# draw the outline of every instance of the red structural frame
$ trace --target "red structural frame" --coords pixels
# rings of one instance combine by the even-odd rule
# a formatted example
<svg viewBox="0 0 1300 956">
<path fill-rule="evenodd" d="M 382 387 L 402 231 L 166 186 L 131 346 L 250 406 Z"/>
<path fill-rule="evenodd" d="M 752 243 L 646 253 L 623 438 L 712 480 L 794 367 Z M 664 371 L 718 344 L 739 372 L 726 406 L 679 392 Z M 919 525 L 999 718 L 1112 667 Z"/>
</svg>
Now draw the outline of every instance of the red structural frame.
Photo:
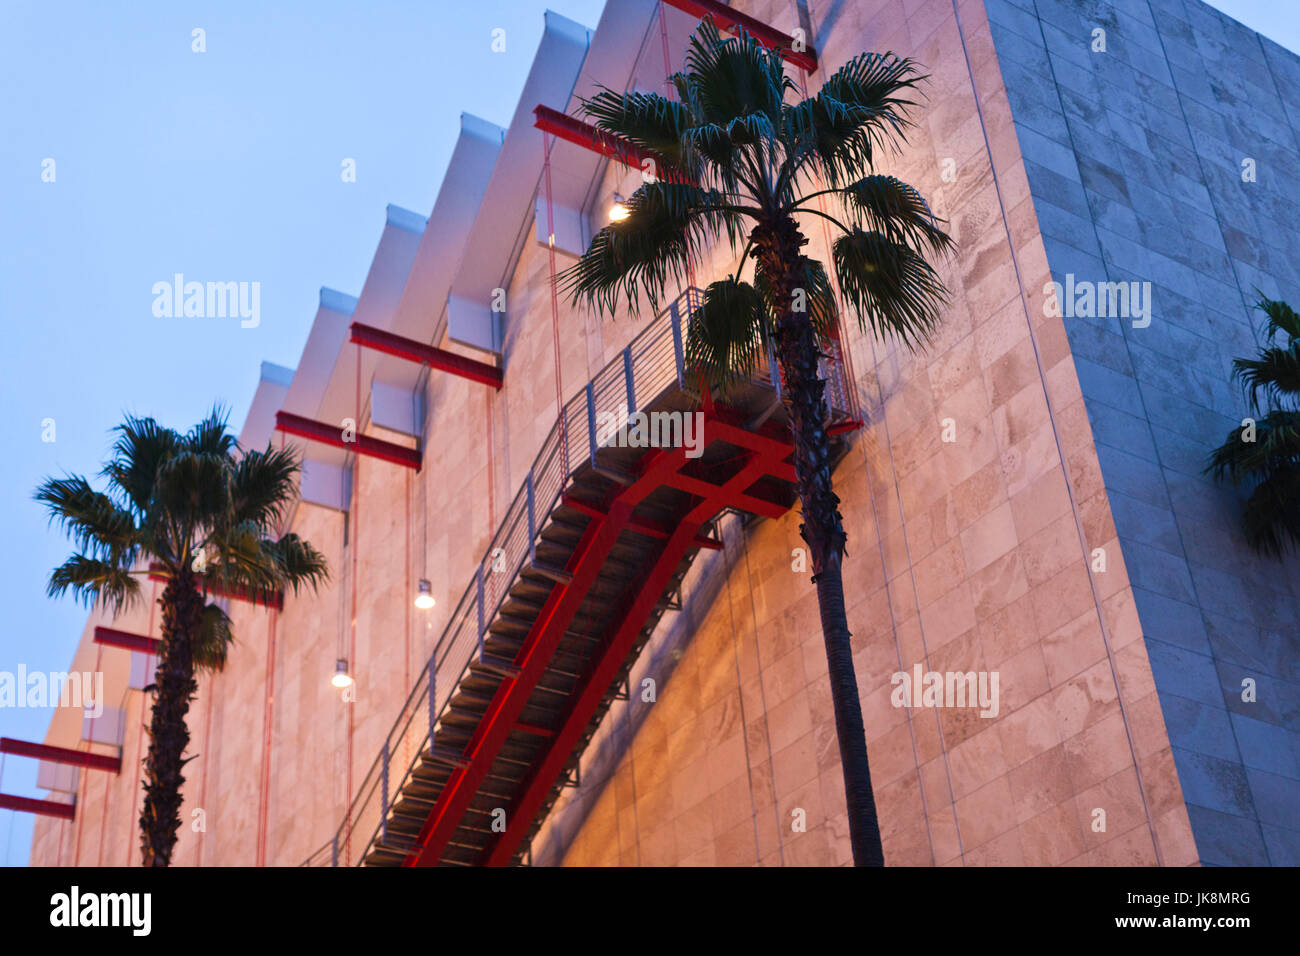
<svg viewBox="0 0 1300 956">
<path fill-rule="evenodd" d="M 419 450 L 358 433 L 353 441 L 344 441 L 340 426 L 279 410 L 276 415 L 276 429 L 286 433 L 336 447 L 353 451 L 358 454 L 405 466 L 420 471 L 422 464 L 422 455 Z"/>
<path fill-rule="evenodd" d="M 278 590 L 271 594 L 258 594 L 241 587 L 225 588 L 215 582 L 209 582 L 199 578 L 199 585 L 209 594 L 282 610 L 284 606 L 284 590 Z M 169 582 L 170 578 L 162 564 L 151 563 L 149 567 L 149 579 L 157 581 Z M 121 635 L 127 632 L 114 631 L 114 634 Z M 106 641 L 100 643 L 112 643 Z"/>
<path fill-rule="evenodd" d="M 693 181 L 687 174 L 660 154 L 633 144 L 619 137 L 601 130 L 587 123 L 545 105 L 538 105 L 534 110 L 536 128 L 566 141 L 614 159 L 632 168 L 642 169 L 646 160 L 653 161 L 657 178 L 671 182 L 689 183 Z"/>
<path fill-rule="evenodd" d="M 789 511 L 788 506 L 750 494 L 748 489 L 764 475 L 793 481 L 794 467 L 786 461 L 793 446 L 773 432 L 747 432 L 725 408 L 705 411 L 704 442 L 719 440 L 744 448 L 749 458 L 735 475 L 719 486 L 682 473 L 689 460 L 685 448 L 658 449 L 647 456 L 637 478 L 603 506 L 582 503 L 592 518 L 565 569 L 572 576 L 568 584 L 556 584 L 513 662 L 521 672 L 503 682 L 463 754 L 467 765 L 453 771 L 403 865 L 436 865 L 510 733 L 519 728 L 518 718 L 621 533 L 627 529 L 656 537 L 667 531 L 664 547 L 617 615 L 561 726 L 554 730 L 553 743 L 534 770 L 521 797 L 507 814 L 507 829 L 487 853 L 488 865 L 508 864 L 656 604 L 660 600 L 677 565 L 692 547 L 720 547 L 720 543 L 698 534 L 704 523 L 728 507 L 776 518 Z M 657 488 L 666 485 L 687 491 L 701 499 L 671 531 L 633 517 L 632 511 Z"/>
<path fill-rule="evenodd" d="M 101 626 L 95 626 L 93 640 L 98 643 L 106 645 L 154 655 L 160 655 L 162 648 L 162 641 L 145 635 L 141 635 Z"/>
<path fill-rule="evenodd" d="M 114 773 L 121 773 L 121 758 L 67 748 L 18 740 L 4 737 L 0 740 L 0 753 L 29 757 L 91 769 L 104 770 Z"/>
<path fill-rule="evenodd" d="M 794 39 L 754 18 L 714 0 L 663 0 L 668 4 L 701 20 L 709 16 L 720 29 L 742 28 L 763 45 L 780 53 L 785 59 L 809 72 L 817 70 L 818 61 L 815 49 L 809 44 L 804 51 L 793 50 Z"/>
<path fill-rule="evenodd" d="M 75 819 L 75 805 L 62 803 L 50 800 L 43 800 L 5 794 L 0 794 L 0 809 L 6 809 L 71 820 Z"/>
<path fill-rule="evenodd" d="M 446 350 L 400 336 L 393 333 L 360 323 L 353 323 L 350 327 L 350 341 L 359 345 L 452 374 L 499 389 L 503 386 L 503 369 Z"/>
</svg>

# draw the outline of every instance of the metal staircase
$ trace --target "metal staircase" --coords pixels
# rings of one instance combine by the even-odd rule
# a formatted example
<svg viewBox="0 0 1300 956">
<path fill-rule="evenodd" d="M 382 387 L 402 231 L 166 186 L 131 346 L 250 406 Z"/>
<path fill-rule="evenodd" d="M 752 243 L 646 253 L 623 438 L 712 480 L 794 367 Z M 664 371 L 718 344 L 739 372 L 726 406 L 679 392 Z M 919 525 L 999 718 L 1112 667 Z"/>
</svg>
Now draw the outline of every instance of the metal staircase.
<svg viewBox="0 0 1300 956">
<path fill-rule="evenodd" d="M 719 405 L 707 400 L 702 411 L 687 390 L 682 329 L 701 296 L 694 288 L 686 291 L 568 404 L 551 432 L 433 652 L 427 671 L 413 689 L 336 835 L 304 865 L 503 865 L 519 861 L 565 785 L 576 785 L 581 755 L 664 612 L 676 605 L 682 580 L 699 550 L 722 547 L 711 534 L 713 520 L 727 508 L 773 518 L 784 514 L 795 502 L 788 427 L 773 363 Z M 696 414 L 703 430 L 695 457 L 684 446 L 630 447 L 628 426 L 602 445 L 597 421 L 622 406 L 629 412 Z M 834 344 L 823 366 L 834 435 L 856 427 Z"/>
</svg>

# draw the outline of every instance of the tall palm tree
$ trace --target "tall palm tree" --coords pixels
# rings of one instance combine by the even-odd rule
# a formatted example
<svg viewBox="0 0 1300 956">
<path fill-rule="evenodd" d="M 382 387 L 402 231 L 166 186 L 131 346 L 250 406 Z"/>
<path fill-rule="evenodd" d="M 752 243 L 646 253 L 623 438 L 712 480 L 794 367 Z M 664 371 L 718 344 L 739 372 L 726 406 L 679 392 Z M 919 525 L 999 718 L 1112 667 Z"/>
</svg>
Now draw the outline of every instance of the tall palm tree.
<svg viewBox="0 0 1300 956">
<path fill-rule="evenodd" d="M 706 386 L 724 390 L 752 375 L 774 342 L 792 431 L 803 537 L 809 547 L 827 655 L 855 865 L 884 865 L 840 571 L 847 540 L 833 487 L 824 385 L 817 367 L 839 312 L 825 265 L 803 254 L 799 215 L 819 216 L 834 226 L 833 266 L 841 293 L 863 327 L 916 348 L 932 336 L 948 292 L 925 256 L 948 253 L 953 244 L 917 190 L 893 177 L 872 173 L 877 152 L 905 141 L 912 94 L 923 79 L 913 61 L 890 54 L 859 54 L 831 76 L 816 95 L 799 100 L 778 53 L 766 50 L 745 33 L 725 39 L 707 18 L 689 41 L 684 71 L 672 77 L 678 98 L 604 89 L 581 104 L 596 127 L 661 157 L 666 166 L 657 180 L 645 183 L 627 200 L 627 217 L 602 229 L 560 281 L 575 301 L 612 313 L 623 298 L 634 313 L 643 294 L 655 308 L 671 283 L 680 287 L 707 244 L 723 235 L 741 254 L 735 273 L 709 285 L 688 329 L 687 355 Z M 819 196 L 831 197 L 835 215 L 808 205 Z M 741 278 L 752 259 L 752 279 Z"/>
<path fill-rule="evenodd" d="M 1266 413 L 1251 424 L 1233 429 L 1221 446 L 1212 452 L 1206 471 L 1217 479 L 1252 490 L 1243 510 L 1243 525 L 1249 545 L 1262 554 L 1280 559 L 1286 551 L 1300 548 L 1300 317 L 1286 302 L 1268 299 L 1261 294 L 1256 306 L 1267 315 L 1266 338 L 1268 345 L 1260 349 L 1258 359 L 1234 359 L 1233 377 L 1241 386 L 1255 415 L 1266 406 Z M 1285 333 L 1286 345 L 1273 343 L 1279 333 Z"/>
<path fill-rule="evenodd" d="M 161 598 L 162 648 L 153 686 L 154 698 L 144 784 L 146 795 L 140 821 L 144 866 L 168 866 L 181 822 L 184 753 L 189 743 L 186 715 L 197 688 L 195 668 L 220 669 L 232 638 L 230 618 L 215 604 L 206 604 L 206 591 L 236 592 L 269 602 L 283 588 L 317 587 L 329 577 L 325 557 L 294 533 L 278 535 L 278 527 L 296 495 L 295 480 L 300 465 L 292 450 L 241 451 L 226 427 L 226 415 L 218 408 L 185 435 L 161 426 L 153 419 L 128 416 L 116 430 L 112 454 L 101 473 L 108 491 L 98 491 L 81 475 L 47 479 L 34 494 L 73 541 L 76 552 L 50 575 L 47 592 L 53 597 L 71 591 L 80 601 L 101 605 L 116 614 L 141 596 L 140 576 L 156 573 L 167 579 Z"/>
</svg>

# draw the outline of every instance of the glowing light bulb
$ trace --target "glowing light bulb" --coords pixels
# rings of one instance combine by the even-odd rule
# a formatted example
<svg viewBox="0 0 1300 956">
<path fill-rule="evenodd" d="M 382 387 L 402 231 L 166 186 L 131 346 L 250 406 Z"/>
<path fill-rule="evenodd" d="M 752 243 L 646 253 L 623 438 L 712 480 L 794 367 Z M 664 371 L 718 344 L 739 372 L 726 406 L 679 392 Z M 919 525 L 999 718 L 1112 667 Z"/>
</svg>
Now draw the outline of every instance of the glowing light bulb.
<svg viewBox="0 0 1300 956">
<path fill-rule="evenodd" d="M 630 214 L 630 210 L 625 200 L 621 195 L 615 194 L 613 203 L 609 211 L 609 218 L 611 222 L 620 222 L 626 220 Z"/>
<path fill-rule="evenodd" d="M 348 664 L 346 659 L 338 659 L 336 665 L 336 671 L 331 679 L 331 683 L 334 687 L 341 688 L 345 688 L 349 686 L 353 683 L 353 679 L 348 672 Z"/>
<path fill-rule="evenodd" d="M 422 609 L 428 609 L 434 607 L 436 602 L 431 590 L 430 582 L 426 579 L 420 579 L 418 586 L 418 591 L 414 602 L 416 607 Z"/>
</svg>

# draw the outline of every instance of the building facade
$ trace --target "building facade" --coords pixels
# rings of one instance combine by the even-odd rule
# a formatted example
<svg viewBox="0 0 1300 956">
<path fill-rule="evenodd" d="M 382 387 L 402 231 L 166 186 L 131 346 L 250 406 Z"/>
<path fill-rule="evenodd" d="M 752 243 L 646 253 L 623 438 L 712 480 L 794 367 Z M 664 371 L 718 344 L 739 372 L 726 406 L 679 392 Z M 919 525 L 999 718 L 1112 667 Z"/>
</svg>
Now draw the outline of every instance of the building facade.
<svg viewBox="0 0 1300 956">
<path fill-rule="evenodd" d="M 1231 361 L 1257 348 L 1256 292 L 1300 303 L 1293 234 L 1300 59 L 1195 0 L 859 0 L 853 3 L 746 0 L 735 8 L 789 37 L 807 37 L 817 68 L 787 67 L 811 94 L 848 58 L 869 49 L 914 57 L 931 76 L 905 148 L 878 167 L 917 187 L 949 223 L 958 250 L 937 266 L 953 295 L 936 340 L 918 355 L 844 324 L 834 405 L 864 427 L 844 431 L 835 480 L 849 537 L 845 590 L 886 859 L 890 865 L 1300 864 L 1299 563 L 1257 558 L 1238 534 L 1239 499 L 1203 476 L 1205 456 L 1247 412 L 1230 379 Z M 177 865 L 280 865 L 382 862 L 375 843 L 401 844 L 396 811 L 419 804 L 418 776 L 430 695 L 440 732 L 454 730 L 453 698 L 477 672 L 463 634 L 484 632 L 524 577 L 514 564 L 564 514 L 533 515 L 529 542 L 500 533 L 539 500 L 546 448 L 581 439 L 586 383 L 636 382 L 672 328 L 650 308 L 605 319 L 552 298 L 551 274 L 570 263 L 641 174 L 536 127 L 538 105 L 568 114 L 597 87 L 661 90 L 697 20 L 655 0 L 610 0 L 594 31 L 549 13 L 540 49 L 508 129 L 468 116 L 429 219 L 391 206 L 367 281 L 357 298 L 326 290 L 296 370 L 265 366 L 240 442 L 298 444 L 307 462 L 291 527 L 330 556 L 331 584 L 274 610 L 228 601 L 238 638 L 225 671 L 199 681 Z M 571 760 L 565 714 L 537 731 L 524 784 L 558 761 L 507 858 L 543 865 L 836 865 L 850 862 L 847 821 L 819 615 L 794 508 L 762 517 L 709 513 L 693 558 L 677 564 L 644 634 L 600 701 Z M 137 862 L 146 655 L 95 642 L 96 626 L 157 637 L 157 611 L 144 606 L 113 620 L 92 612 L 72 669 L 104 672 L 110 708 L 92 725 L 69 707 L 56 712 L 45 743 L 122 755 L 122 772 L 54 777 L 53 799 L 77 804 L 73 820 L 38 819 L 30 859 L 39 866 Z M 997 674 L 996 710 L 896 706 L 899 672 Z M 501 387 L 356 343 L 355 323 L 501 369 Z M 453 849 L 477 828 L 487 843 L 441 862 L 486 862 L 496 841 L 488 782 L 448 826 Z M 310 440 L 299 420 L 348 427 L 390 449 L 388 460 Z M 734 270 L 738 257 L 721 243 L 695 269 L 700 287 Z M 428 813 L 462 770 L 454 761 L 433 779 Z M 809 254 L 825 258 L 825 230 L 808 218 Z M 341 690 L 330 683 L 341 659 L 355 683 Z M 437 602 L 429 609 L 412 602 L 422 580 Z"/>
</svg>

